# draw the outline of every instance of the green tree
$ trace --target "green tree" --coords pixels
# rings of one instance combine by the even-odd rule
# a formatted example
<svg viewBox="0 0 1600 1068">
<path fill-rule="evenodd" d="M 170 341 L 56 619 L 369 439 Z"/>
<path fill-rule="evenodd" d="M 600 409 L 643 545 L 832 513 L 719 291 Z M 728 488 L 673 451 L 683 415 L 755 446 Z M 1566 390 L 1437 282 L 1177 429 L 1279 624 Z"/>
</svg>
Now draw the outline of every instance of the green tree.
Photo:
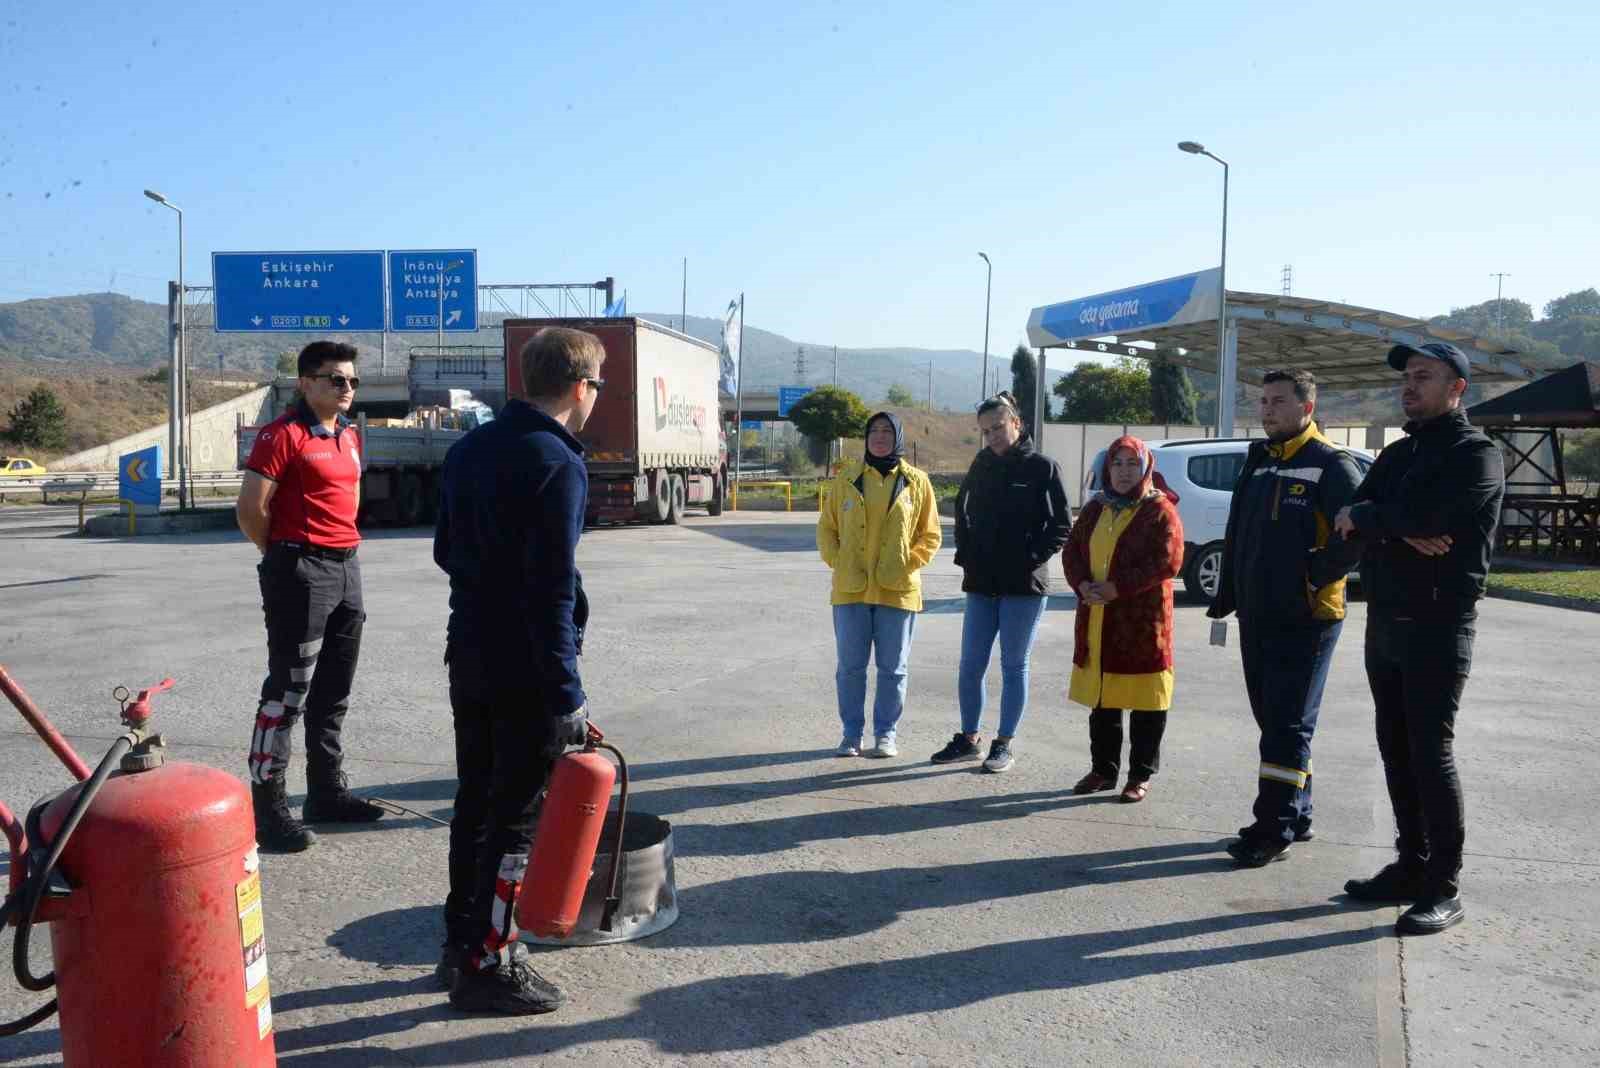
<svg viewBox="0 0 1600 1068">
<path fill-rule="evenodd" d="M 298 353 L 290 351 L 286 351 L 278 356 L 276 362 L 276 373 L 281 376 L 295 377 L 298 372 Z"/>
<path fill-rule="evenodd" d="M 1600 293 L 1593 287 L 1587 289 L 1573 292 L 1548 302 L 1543 306 L 1545 320 L 1567 320 L 1582 317 L 1600 317 Z"/>
<path fill-rule="evenodd" d="M 1024 345 L 1019 344 L 1012 356 L 1011 365 L 1012 382 L 1011 391 L 1017 400 L 1024 425 L 1030 434 L 1036 433 L 1033 425 L 1037 393 L 1037 363 L 1033 353 Z"/>
<path fill-rule="evenodd" d="M 909 389 L 895 382 L 889 386 L 886 396 L 886 404 L 895 407 L 916 407 L 916 399 Z"/>
<path fill-rule="evenodd" d="M 41 384 L 15 405 L 9 414 L 10 425 L 6 436 L 18 444 L 30 448 L 54 450 L 64 448 L 67 438 L 66 413 L 64 407 L 52 390 Z"/>
<path fill-rule="evenodd" d="M 1453 308 L 1448 315 L 1433 317 L 1429 322 L 1479 334 L 1502 334 L 1525 331 L 1533 322 L 1533 309 L 1527 302 L 1512 298 L 1506 298 L 1499 300 L 1491 300 L 1459 308 Z"/>
<path fill-rule="evenodd" d="M 1064 400 L 1060 420 L 1067 422 L 1107 423 L 1149 423 L 1154 421 L 1150 400 L 1150 377 L 1146 364 L 1133 358 L 1121 357 L 1111 366 L 1090 362 L 1081 362 L 1066 376 L 1056 382 L 1053 391 Z"/>
<path fill-rule="evenodd" d="M 789 417 L 794 426 L 805 436 L 815 441 L 828 442 L 840 437 L 858 437 L 864 434 L 866 422 L 871 413 L 855 393 L 836 386 L 824 385 L 815 388 L 790 408 Z"/>
<path fill-rule="evenodd" d="M 1150 405 L 1155 422 L 1170 425 L 1194 425 L 1197 421 L 1197 392 L 1185 368 L 1158 355 L 1150 364 Z"/>
</svg>

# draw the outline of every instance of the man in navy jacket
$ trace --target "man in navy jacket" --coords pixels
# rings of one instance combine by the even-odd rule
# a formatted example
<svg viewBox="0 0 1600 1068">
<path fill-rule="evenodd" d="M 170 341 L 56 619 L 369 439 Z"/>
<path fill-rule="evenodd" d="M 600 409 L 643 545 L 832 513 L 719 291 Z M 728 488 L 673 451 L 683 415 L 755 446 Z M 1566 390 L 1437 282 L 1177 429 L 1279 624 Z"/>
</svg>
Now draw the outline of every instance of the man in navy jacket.
<svg viewBox="0 0 1600 1068">
<path fill-rule="evenodd" d="M 450 613 L 446 651 L 456 743 L 458 785 L 449 843 L 450 892 L 445 905 L 447 937 L 437 977 L 450 985 L 450 1003 L 461 1010 L 525 1014 L 553 1011 L 566 1001 L 563 992 L 533 971 L 518 943 L 514 916 L 536 820 L 536 804 L 553 760 L 566 746 L 581 744 L 587 735 L 586 703 L 577 661 L 587 609 L 575 560 L 587 499 L 587 473 L 577 433 L 584 426 L 599 396 L 604 349 L 593 335 L 565 328 L 546 328 L 529 340 L 519 357 L 525 396 L 510 400 L 497 419 L 469 433 L 449 451 L 444 468 L 433 559 L 450 577 Z"/>
</svg>

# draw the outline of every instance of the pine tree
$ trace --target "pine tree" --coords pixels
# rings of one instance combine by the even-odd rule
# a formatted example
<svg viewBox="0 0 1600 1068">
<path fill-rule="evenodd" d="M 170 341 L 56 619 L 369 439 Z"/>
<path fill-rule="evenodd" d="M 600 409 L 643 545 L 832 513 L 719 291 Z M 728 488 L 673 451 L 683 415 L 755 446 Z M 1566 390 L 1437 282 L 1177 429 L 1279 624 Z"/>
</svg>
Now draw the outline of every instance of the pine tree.
<svg viewBox="0 0 1600 1068">
<path fill-rule="evenodd" d="M 1197 393 L 1185 368 L 1158 356 L 1150 364 L 1150 388 L 1151 408 L 1158 423 L 1169 425 L 1194 425 L 1197 421 Z"/>
<path fill-rule="evenodd" d="M 1011 360 L 1012 385 L 1011 391 L 1017 400 L 1024 425 L 1030 434 L 1037 435 L 1034 425 L 1037 390 L 1037 364 L 1034 354 L 1024 345 L 1018 345 Z"/>
<path fill-rule="evenodd" d="M 6 436 L 21 446 L 45 450 L 58 450 L 65 446 L 67 438 L 66 410 L 52 390 L 42 384 L 37 386 L 22 400 L 15 405 L 9 414 L 10 426 Z"/>
</svg>

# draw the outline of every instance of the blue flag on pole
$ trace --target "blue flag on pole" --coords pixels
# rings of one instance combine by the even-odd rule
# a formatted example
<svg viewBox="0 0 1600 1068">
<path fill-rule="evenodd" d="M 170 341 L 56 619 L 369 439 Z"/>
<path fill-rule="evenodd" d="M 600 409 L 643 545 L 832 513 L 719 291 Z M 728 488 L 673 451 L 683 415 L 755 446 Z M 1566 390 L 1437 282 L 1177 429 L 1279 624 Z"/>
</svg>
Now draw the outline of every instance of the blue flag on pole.
<svg viewBox="0 0 1600 1068">
<path fill-rule="evenodd" d="M 627 295 L 625 290 L 623 295 L 613 302 L 606 306 L 603 313 L 605 317 L 623 317 L 627 315 L 626 305 Z"/>
</svg>

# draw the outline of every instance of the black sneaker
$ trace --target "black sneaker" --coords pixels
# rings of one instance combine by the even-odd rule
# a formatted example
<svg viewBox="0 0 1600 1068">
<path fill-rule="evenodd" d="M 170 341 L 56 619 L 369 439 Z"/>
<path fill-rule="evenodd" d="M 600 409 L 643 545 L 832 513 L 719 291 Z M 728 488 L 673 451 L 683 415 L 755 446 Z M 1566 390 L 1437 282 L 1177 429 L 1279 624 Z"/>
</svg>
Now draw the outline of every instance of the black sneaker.
<svg viewBox="0 0 1600 1068">
<path fill-rule="evenodd" d="M 437 986 L 446 991 L 452 990 L 464 966 L 468 951 L 464 946 L 447 943 L 442 947 L 440 960 L 433 973 Z"/>
<path fill-rule="evenodd" d="M 983 767 L 984 771 L 992 773 L 1001 773 L 1010 769 L 1014 763 L 1014 757 L 1008 741 L 997 739 L 991 743 L 988 757 L 984 760 Z"/>
<path fill-rule="evenodd" d="M 315 834 L 294 817 L 288 806 L 284 779 L 279 775 L 265 783 L 252 783 L 251 791 L 257 845 L 262 851 L 270 853 L 294 853 L 304 851 L 316 842 Z"/>
<path fill-rule="evenodd" d="M 308 781 L 308 791 L 302 810 L 304 821 L 314 823 L 358 823 L 373 822 L 385 815 L 385 810 L 373 803 L 350 792 L 346 776 L 341 772 L 326 782 L 315 780 Z"/>
<path fill-rule="evenodd" d="M 946 746 L 931 756 L 932 763 L 940 764 L 977 759 L 980 754 L 981 737 L 975 736 L 970 739 L 963 733 L 957 732 Z"/>
<path fill-rule="evenodd" d="M 1290 844 L 1280 841 L 1272 841 L 1246 836 L 1229 843 L 1226 848 L 1239 867 L 1258 868 L 1274 861 L 1285 859 L 1289 851 Z"/>
<path fill-rule="evenodd" d="M 508 964 L 482 971 L 462 968 L 449 994 L 450 1005 L 461 1011 L 518 1015 L 533 1015 L 551 1012 L 566 1004 L 566 996 L 558 987 L 543 978 L 524 960 L 514 960 Z"/>
<path fill-rule="evenodd" d="M 1356 900 L 1375 902 L 1416 902 L 1426 894 L 1424 874 L 1419 870 L 1396 861 L 1386 866 L 1371 878 L 1349 880 L 1344 885 L 1345 893 Z"/>
<path fill-rule="evenodd" d="M 1311 824 L 1308 823 L 1294 831 L 1293 841 L 1297 843 L 1311 842 L 1317 834 Z M 1237 833 L 1240 838 L 1248 837 L 1252 832 L 1254 824 L 1239 828 Z"/>
<path fill-rule="evenodd" d="M 449 992 L 454 986 L 457 978 L 466 964 L 470 950 L 467 946 L 447 942 L 442 947 L 440 960 L 433 973 L 439 988 Z M 530 955 L 526 945 L 518 941 L 511 944 L 510 956 L 514 964 L 523 961 Z"/>
<path fill-rule="evenodd" d="M 1432 934 L 1441 932 L 1458 923 L 1464 918 L 1465 912 L 1459 896 L 1444 897 L 1430 896 L 1419 900 L 1409 909 L 1401 915 L 1396 923 L 1396 931 L 1400 934 Z"/>
</svg>

